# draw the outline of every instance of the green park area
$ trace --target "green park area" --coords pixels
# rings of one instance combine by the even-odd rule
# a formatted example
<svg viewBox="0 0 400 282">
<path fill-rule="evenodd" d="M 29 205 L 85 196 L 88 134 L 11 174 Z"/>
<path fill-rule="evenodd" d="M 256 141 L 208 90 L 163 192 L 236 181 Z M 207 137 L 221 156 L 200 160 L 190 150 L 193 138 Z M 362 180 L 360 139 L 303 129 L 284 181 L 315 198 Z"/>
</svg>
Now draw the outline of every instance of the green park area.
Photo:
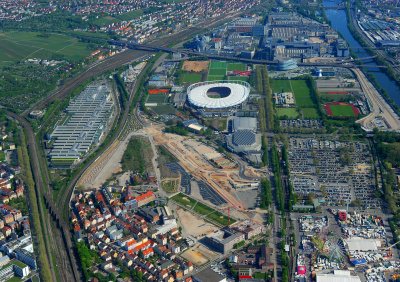
<svg viewBox="0 0 400 282">
<path fill-rule="evenodd" d="M 201 216 L 205 219 L 214 223 L 225 226 L 229 223 L 231 224 L 236 221 L 231 218 L 229 222 L 229 217 L 216 210 L 211 207 L 199 202 L 187 195 L 180 193 L 170 199 L 174 201 L 180 205 L 190 211 L 192 211 Z"/>
<path fill-rule="evenodd" d="M 65 35 L 48 33 L 26 32 L 8 32 L 4 33 L 0 33 L 0 67 L 8 65 L 8 64 L 31 58 L 50 59 L 64 59 L 74 61 L 80 60 L 88 56 L 92 52 L 86 43 L 81 42 L 76 38 Z"/>
<path fill-rule="evenodd" d="M 139 10 L 136 10 L 125 13 L 118 15 L 112 16 L 106 15 L 104 16 L 100 15 L 93 18 L 89 20 L 91 24 L 97 25 L 99 26 L 110 25 L 110 24 L 119 22 L 124 21 L 130 21 L 144 14 L 144 11 L 141 9 L 137 9 Z"/>
<path fill-rule="evenodd" d="M 296 109 L 294 108 L 276 108 L 277 114 L 279 118 L 296 119 L 297 119 L 299 115 Z"/>
</svg>

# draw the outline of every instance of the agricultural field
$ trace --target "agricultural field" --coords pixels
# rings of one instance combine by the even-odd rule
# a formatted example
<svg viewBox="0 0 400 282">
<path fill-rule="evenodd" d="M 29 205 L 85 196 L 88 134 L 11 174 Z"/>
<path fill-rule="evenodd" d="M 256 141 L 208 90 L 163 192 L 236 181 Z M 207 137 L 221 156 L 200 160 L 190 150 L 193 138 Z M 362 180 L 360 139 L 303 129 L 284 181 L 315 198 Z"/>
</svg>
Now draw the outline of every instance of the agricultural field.
<svg viewBox="0 0 400 282">
<path fill-rule="evenodd" d="M 64 35 L 56 34 L 46 34 L 34 32 L 9 32 L 5 33 L 0 33 L 0 67 L 12 63 L 31 58 L 49 59 L 53 58 L 58 59 L 64 59 L 74 61 L 78 61 L 88 56 L 92 52 L 86 43 L 81 42 L 76 38 Z"/>
<path fill-rule="evenodd" d="M 336 102 L 332 102 L 334 103 L 328 103 L 324 105 L 324 107 L 326 111 L 328 116 L 335 117 L 358 117 L 359 113 L 359 110 L 354 106 L 350 104 L 346 103 Z"/>
<path fill-rule="evenodd" d="M 227 216 L 216 210 L 206 205 L 201 203 L 194 199 L 184 194 L 180 193 L 170 198 L 174 201 L 183 206 L 189 210 L 193 211 L 198 214 L 206 216 L 205 217 L 205 219 L 207 219 L 212 222 L 214 222 L 221 225 L 228 225 L 229 220 Z M 235 221 L 236 220 L 230 219 L 230 224 L 234 223 Z"/>
<path fill-rule="evenodd" d="M 297 119 L 299 115 L 296 109 L 294 108 L 276 108 L 277 114 L 279 118 L 284 118 L 286 117 L 290 119 Z"/>
</svg>

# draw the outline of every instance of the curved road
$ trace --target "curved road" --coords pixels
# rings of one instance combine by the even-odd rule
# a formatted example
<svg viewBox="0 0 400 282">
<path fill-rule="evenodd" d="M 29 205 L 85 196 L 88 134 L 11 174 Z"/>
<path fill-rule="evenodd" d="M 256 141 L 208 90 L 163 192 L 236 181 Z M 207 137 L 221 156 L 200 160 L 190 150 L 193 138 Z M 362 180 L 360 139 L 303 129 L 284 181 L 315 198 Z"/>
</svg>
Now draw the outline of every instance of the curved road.
<svg viewBox="0 0 400 282">
<path fill-rule="evenodd" d="M 78 270 L 79 268 L 75 258 L 70 232 L 68 226 L 69 201 L 71 197 L 74 185 L 81 175 L 83 171 L 89 167 L 90 161 L 71 182 L 60 197 L 61 201 L 54 205 L 50 192 L 50 187 L 44 183 L 42 178 L 44 175 L 41 166 L 47 162 L 43 160 L 36 142 L 36 137 L 32 127 L 25 117 L 33 110 L 39 109 L 43 109 L 55 100 L 64 98 L 68 96 L 72 90 L 90 78 L 100 75 L 107 71 L 112 70 L 148 54 L 146 51 L 129 50 L 125 50 L 116 55 L 94 64 L 78 75 L 69 79 L 55 91 L 31 107 L 20 115 L 7 111 L 8 116 L 18 121 L 25 131 L 28 142 L 28 150 L 33 174 L 35 182 L 35 189 L 38 199 L 44 198 L 49 203 L 51 211 L 56 216 L 52 218 L 59 229 L 54 231 L 51 235 L 52 239 L 57 238 L 57 246 L 59 253 L 57 257 L 59 269 L 54 269 L 51 264 L 52 275 L 55 282 L 55 272 L 59 270 L 62 281 L 80 281 L 81 277 Z M 175 34 L 154 40 L 150 43 L 161 46 L 168 46 L 187 39 L 195 34 L 218 25 L 245 11 L 239 11 L 211 19 L 206 23 L 201 23 Z M 128 109 L 121 118 L 121 125 L 125 124 L 129 111 Z M 48 260 L 51 257 L 50 250 L 47 250 Z M 45 169 L 45 178 L 48 179 L 47 169 Z M 68 269 L 72 270 L 70 273 Z"/>
</svg>

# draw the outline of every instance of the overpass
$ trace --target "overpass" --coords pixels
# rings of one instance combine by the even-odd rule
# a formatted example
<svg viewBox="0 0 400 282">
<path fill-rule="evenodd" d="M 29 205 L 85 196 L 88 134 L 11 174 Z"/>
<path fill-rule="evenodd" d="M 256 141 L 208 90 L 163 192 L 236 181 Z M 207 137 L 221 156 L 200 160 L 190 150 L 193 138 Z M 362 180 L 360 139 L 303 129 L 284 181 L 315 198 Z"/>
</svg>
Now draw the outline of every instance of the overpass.
<svg viewBox="0 0 400 282">
<path fill-rule="evenodd" d="M 156 52 L 179 53 L 195 56 L 204 57 L 211 59 L 244 62 L 242 63 L 258 64 L 277 65 L 279 62 L 276 60 L 254 59 L 245 58 L 233 56 L 227 56 L 202 52 L 193 51 L 188 49 L 180 49 L 144 44 L 139 44 L 130 42 L 126 42 L 114 40 L 110 40 L 109 44 L 136 50 L 151 52 Z M 371 57 L 346 60 L 339 62 L 318 62 L 298 63 L 299 66 L 332 67 L 352 68 L 356 66 L 352 63 L 355 61 L 359 61 L 371 59 L 375 57 L 371 56 Z M 375 68 L 386 68 L 386 66 L 372 66 Z M 365 65 L 359 65 L 359 66 L 363 66 Z"/>
</svg>

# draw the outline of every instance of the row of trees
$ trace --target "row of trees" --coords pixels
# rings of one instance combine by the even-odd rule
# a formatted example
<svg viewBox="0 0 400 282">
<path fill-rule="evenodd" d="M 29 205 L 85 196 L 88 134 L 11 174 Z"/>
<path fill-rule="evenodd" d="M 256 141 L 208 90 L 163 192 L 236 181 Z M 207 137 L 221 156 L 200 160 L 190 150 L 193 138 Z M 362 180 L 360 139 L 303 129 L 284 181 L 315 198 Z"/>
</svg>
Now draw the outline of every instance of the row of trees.
<svg viewBox="0 0 400 282">
<path fill-rule="evenodd" d="M 285 208 L 285 197 L 284 188 L 282 182 L 281 174 L 279 157 L 279 153 L 277 148 L 275 144 L 274 144 L 271 151 L 271 157 L 272 167 L 274 175 L 275 197 L 276 202 L 278 209 L 282 212 L 284 212 Z"/>
</svg>

